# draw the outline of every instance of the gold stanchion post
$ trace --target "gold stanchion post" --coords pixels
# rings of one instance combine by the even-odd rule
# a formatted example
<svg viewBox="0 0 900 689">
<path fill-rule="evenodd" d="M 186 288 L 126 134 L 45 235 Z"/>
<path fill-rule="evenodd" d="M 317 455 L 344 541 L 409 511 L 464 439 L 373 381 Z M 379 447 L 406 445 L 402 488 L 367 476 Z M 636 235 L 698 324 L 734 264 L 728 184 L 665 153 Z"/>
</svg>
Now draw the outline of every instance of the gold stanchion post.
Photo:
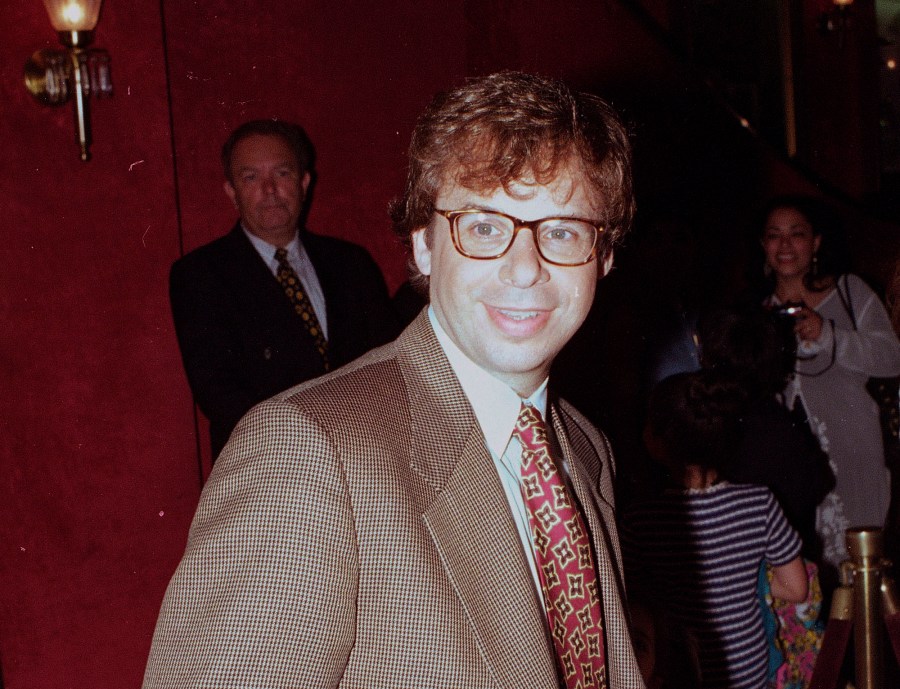
<svg viewBox="0 0 900 689">
<path fill-rule="evenodd" d="M 847 530 L 846 534 L 848 550 L 852 561 L 853 583 L 853 616 L 856 689 L 884 689 L 883 625 L 882 596 L 882 570 L 884 566 L 884 552 L 883 533 L 881 529 L 861 527 Z"/>
</svg>

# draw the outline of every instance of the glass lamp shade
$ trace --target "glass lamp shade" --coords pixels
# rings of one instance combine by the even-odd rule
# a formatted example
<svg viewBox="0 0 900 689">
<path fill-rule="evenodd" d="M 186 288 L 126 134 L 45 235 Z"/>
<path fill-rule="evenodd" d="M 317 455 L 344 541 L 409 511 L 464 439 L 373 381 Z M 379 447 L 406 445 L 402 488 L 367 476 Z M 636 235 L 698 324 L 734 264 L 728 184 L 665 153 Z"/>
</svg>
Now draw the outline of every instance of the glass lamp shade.
<svg viewBox="0 0 900 689">
<path fill-rule="evenodd" d="M 86 32 L 94 29 L 98 21 L 102 0 L 43 0 L 45 6 L 53 28 L 58 32 Z"/>
</svg>

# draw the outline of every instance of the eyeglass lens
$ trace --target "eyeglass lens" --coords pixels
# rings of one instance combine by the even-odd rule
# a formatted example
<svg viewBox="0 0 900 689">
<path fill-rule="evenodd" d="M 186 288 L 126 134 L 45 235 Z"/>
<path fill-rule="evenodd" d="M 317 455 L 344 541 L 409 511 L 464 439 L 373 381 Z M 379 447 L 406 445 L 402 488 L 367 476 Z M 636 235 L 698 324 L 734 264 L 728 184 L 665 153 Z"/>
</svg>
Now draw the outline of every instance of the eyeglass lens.
<svg viewBox="0 0 900 689">
<path fill-rule="evenodd" d="M 584 221 L 566 218 L 548 218 L 535 223 L 523 224 L 532 230 L 541 253 L 547 260 L 562 264 L 577 264 L 587 261 L 594 247 L 597 229 L 592 225 Z M 454 219 L 458 240 L 461 248 L 468 255 L 480 258 L 491 258 L 502 255 L 514 240 L 516 225 L 512 219 L 503 215 L 478 211 L 459 213 Z"/>
</svg>

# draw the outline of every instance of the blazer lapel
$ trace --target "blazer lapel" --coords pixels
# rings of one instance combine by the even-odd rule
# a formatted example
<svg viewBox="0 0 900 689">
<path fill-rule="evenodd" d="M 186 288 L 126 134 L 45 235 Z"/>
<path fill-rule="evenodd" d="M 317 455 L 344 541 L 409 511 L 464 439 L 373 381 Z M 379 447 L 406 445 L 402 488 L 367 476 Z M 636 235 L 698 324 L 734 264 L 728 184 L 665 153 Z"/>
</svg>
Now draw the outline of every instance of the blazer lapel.
<svg viewBox="0 0 900 689">
<path fill-rule="evenodd" d="M 626 599 L 619 550 L 614 508 L 610 498 L 603 495 L 599 487 L 602 482 L 600 475 L 592 477 L 574 448 L 566 422 L 569 421 L 556 405 L 551 406 L 552 425 L 559 447 L 570 470 L 570 476 L 577 498 L 584 511 L 598 561 L 597 566 L 600 581 L 607 647 L 607 670 L 611 686 L 622 687 L 643 687 L 633 652 L 627 622 L 628 618 L 623 603 Z M 610 460 L 599 465 L 600 471 L 611 471 Z"/>
<path fill-rule="evenodd" d="M 422 519 L 434 542 L 447 576 L 469 619 L 476 641 L 500 688 L 558 687 L 552 648 L 547 637 L 543 613 L 504 492 L 474 414 L 423 312 L 400 339 L 401 362 L 408 385 L 413 428 L 411 466 L 436 492 L 436 498 L 425 508 Z"/>
<path fill-rule="evenodd" d="M 222 252 L 220 268 L 223 284 L 232 285 L 232 292 L 248 312 L 256 312 L 260 314 L 260 321 L 280 323 L 282 327 L 289 325 L 299 333 L 305 331 L 277 280 L 244 233 L 238 224 L 228 236 L 227 250 Z"/>
<path fill-rule="evenodd" d="M 554 434 L 566 464 L 570 469 L 571 478 L 577 497 L 587 513 L 588 525 L 599 554 L 608 563 L 616 563 L 616 553 L 610 540 L 609 526 L 615 524 L 615 514 L 613 505 L 599 492 L 597 485 L 599 477 L 593 480 L 573 447 L 566 428 L 557 409 L 552 406 L 551 415 Z M 602 466 L 600 471 L 609 471 L 609 466 Z"/>
</svg>

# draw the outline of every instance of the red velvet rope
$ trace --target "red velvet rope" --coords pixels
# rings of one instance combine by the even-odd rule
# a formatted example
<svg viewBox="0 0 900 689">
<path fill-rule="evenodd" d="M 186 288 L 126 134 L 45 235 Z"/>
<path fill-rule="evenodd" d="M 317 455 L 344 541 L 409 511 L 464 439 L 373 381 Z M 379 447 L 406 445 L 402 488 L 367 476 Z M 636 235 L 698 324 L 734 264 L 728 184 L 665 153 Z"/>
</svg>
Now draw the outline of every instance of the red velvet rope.
<svg viewBox="0 0 900 689">
<path fill-rule="evenodd" d="M 832 618 L 828 620 L 821 649 L 818 655 L 808 689 L 837 689 L 840 678 L 840 671 L 849 641 L 851 635 L 852 625 L 851 621 Z M 884 616 L 888 635 L 896 658 L 900 661 L 900 612 Z"/>
<path fill-rule="evenodd" d="M 836 689 L 838 685 L 840 672 L 852 629 L 852 621 L 830 618 L 827 624 L 821 649 L 818 655 L 808 689 Z"/>
<path fill-rule="evenodd" d="M 884 619 L 887 627 L 888 635 L 892 644 L 895 656 L 900 663 L 900 610 L 899 612 L 890 615 L 886 615 Z"/>
</svg>

